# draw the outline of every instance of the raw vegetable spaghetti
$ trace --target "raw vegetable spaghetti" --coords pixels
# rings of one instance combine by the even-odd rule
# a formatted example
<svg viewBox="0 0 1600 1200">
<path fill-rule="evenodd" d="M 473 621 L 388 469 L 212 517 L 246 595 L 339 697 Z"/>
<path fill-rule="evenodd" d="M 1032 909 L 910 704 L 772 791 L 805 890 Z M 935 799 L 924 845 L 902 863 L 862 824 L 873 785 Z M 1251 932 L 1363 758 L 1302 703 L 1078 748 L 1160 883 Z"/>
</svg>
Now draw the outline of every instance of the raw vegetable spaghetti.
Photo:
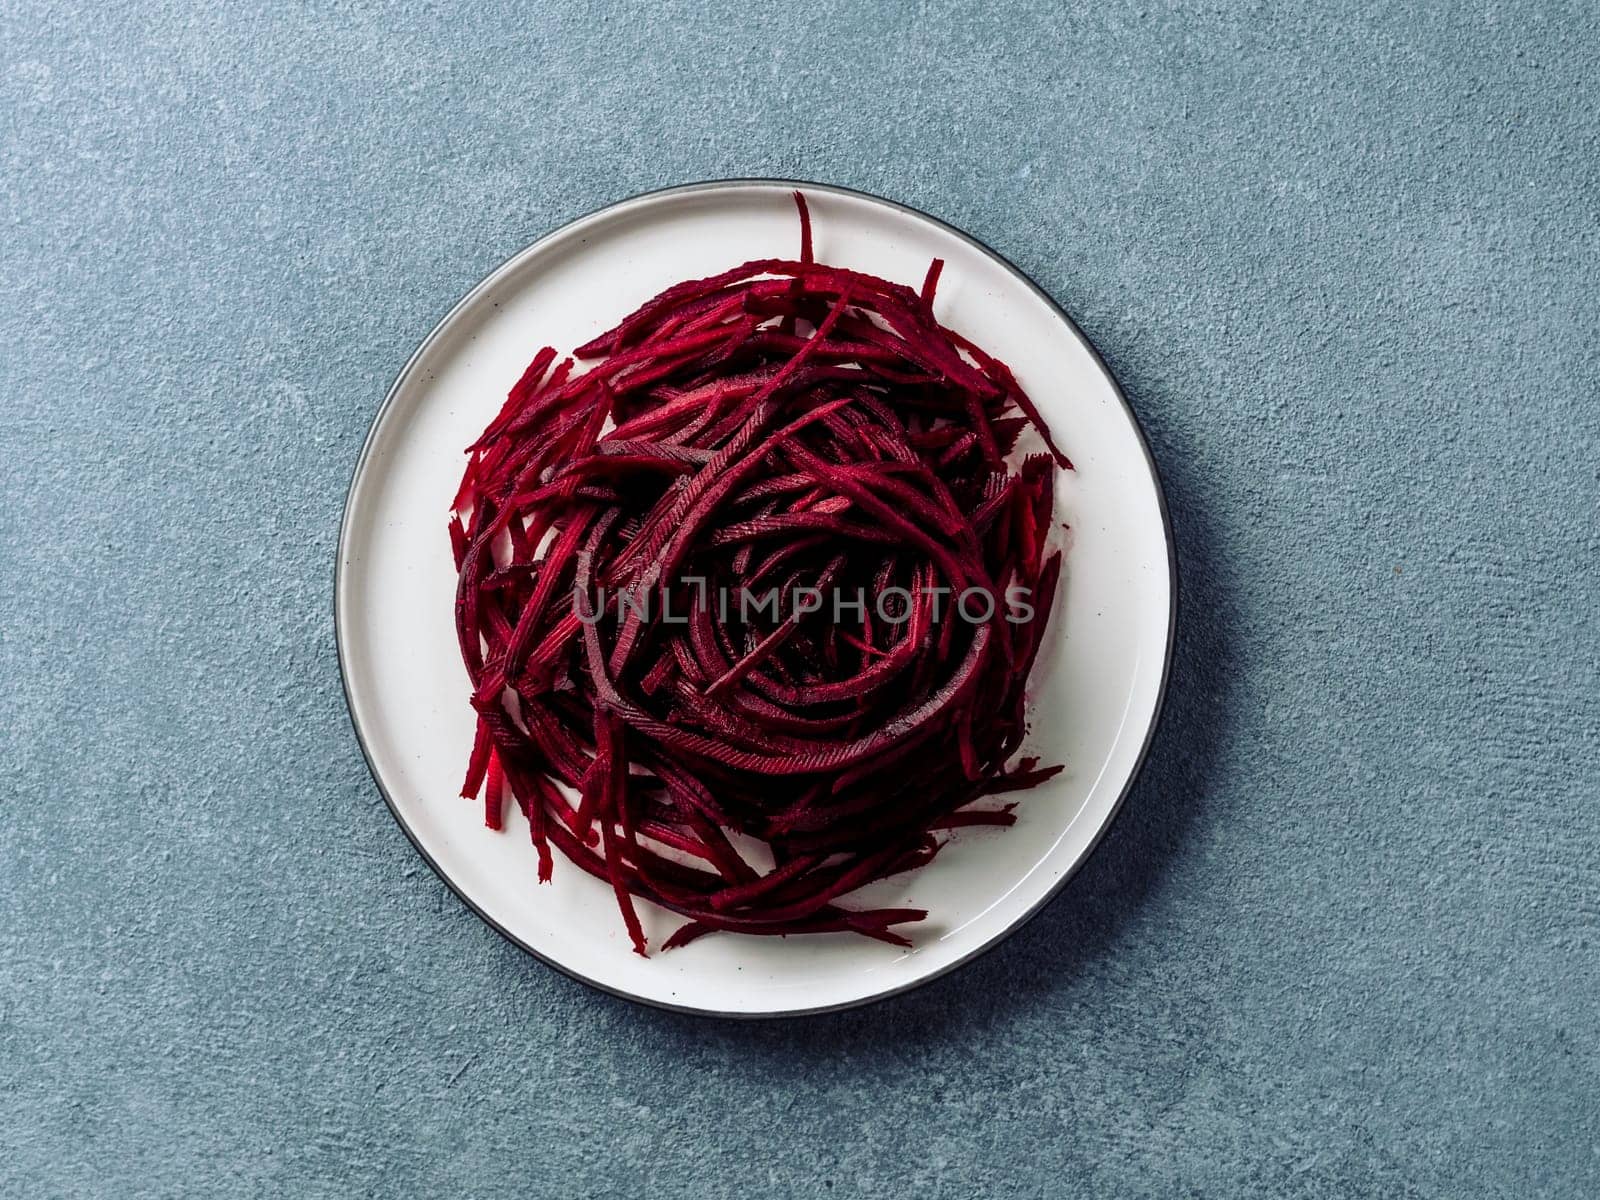
<svg viewBox="0 0 1600 1200">
<path fill-rule="evenodd" d="M 647 949 L 636 899 L 686 917 L 664 949 L 714 931 L 780 935 L 846 931 L 900 945 L 925 909 L 852 907 L 846 897 L 868 883 L 925 865 L 953 827 L 1012 824 L 1014 803 L 989 798 L 1028 789 L 1062 769 L 1021 757 L 1026 684 L 1044 637 L 1062 561 L 1049 544 L 1056 469 L 1070 467 L 1010 370 L 933 315 L 941 262 L 934 260 L 919 290 L 815 260 L 807 206 L 799 192 L 800 258 L 761 260 L 669 288 L 566 359 L 548 346 L 537 353 L 470 454 L 449 524 L 457 571 L 456 627 L 479 722 L 462 795 L 484 798 L 486 823 L 500 829 L 508 796 L 527 818 L 542 881 L 552 877 L 554 851 L 611 885 L 635 951 Z"/>
</svg>

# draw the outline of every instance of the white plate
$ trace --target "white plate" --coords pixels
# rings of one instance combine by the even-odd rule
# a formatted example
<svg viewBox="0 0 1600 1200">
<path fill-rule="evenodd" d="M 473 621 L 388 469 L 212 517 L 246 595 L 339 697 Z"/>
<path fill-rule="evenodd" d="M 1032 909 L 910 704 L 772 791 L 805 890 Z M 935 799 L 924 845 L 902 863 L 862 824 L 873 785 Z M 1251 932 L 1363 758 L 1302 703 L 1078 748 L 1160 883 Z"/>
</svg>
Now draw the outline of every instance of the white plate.
<svg viewBox="0 0 1600 1200">
<path fill-rule="evenodd" d="M 419 851 L 461 898 L 502 934 L 561 970 L 613 993 L 669 1008 L 741 1016 L 796 1014 L 846 1007 L 903 991 L 967 962 L 1023 923 L 1063 885 L 1103 835 L 1142 762 L 1161 708 L 1175 619 L 1175 565 L 1157 474 L 1133 415 L 1098 355 L 1062 311 L 1020 272 L 981 244 L 928 216 L 879 198 L 832 187 L 763 180 L 699 184 L 646 194 L 582 218 L 539 240 L 487 277 L 444 318 L 401 372 L 377 415 L 355 470 L 341 531 L 335 589 L 338 651 L 352 720 L 378 786 Z M 557 857 L 554 882 L 539 886 L 525 824 L 513 810 L 504 833 L 483 827 L 480 804 L 456 796 L 475 728 L 453 630 L 454 574 L 445 521 L 463 466 L 462 449 L 483 429 L 538 346 L 576 347 L 670 283 L 762 256 L 794 256 L 799 238 L 790 190 L 798 185 L 811 202 L 818 258 L 917 286 L 933 256 L 946 259 L 936 306 L 940 318 L 1011 365 L 1077 469 L 1058 473 L 1058 518 L 1071 524 L 1064 588 L 1052 621 L 1052 638 L 1035 669 L 1029 751 L 1068 770 L 1023 797 L 1013 829 L 963 831 L 926 869 L 879 883 L 860 895 L 874 903 L 928 908 L 910 952 L 847 934 L 765 938 L 718 934 L 645 960 L 632 953 L 608 887 Z M 650 942 L 658 945 L 681 919 L 641 904 Z"/>
</svg>

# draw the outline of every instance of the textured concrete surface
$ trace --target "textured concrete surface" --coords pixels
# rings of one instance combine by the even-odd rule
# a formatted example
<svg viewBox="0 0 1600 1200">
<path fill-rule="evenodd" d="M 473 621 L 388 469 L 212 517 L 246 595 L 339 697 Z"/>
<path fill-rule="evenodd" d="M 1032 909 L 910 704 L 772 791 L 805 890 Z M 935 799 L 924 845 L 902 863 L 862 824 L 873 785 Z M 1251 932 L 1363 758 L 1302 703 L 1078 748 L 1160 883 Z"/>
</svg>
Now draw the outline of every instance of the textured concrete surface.
<svg viewBox="0 0 1600 1200">
<path fill-rule="evenodd" d="M 1598 631 L 1600 35 L 1591 5 L 1031 4 L 957 16 L 942 6 L 655 4 L 644 17 L 619 8 L 318 5 L 224 15 L 168 0 L 113 11 L 12 0 L 0 25 L 0 1193 L 9 1196 L 1234 1196 L 1590 1197 L 1600 1193 L 1600 635 Z M 1180 537 L 1185 607 L 1169 719 L 1126 814 L 1075 886 L 1024 932 L 971 969 L 883 1007 L 800 1023 L 740 1026 L 665 1015 L 595 994 L 525 957 L 484 928 L 422 865 L 382 806 L 345 721 L 328 615 L 335 533 L 349 467 L 389 379 L 434 321 L 482 274 L 542 231 L 612 199 L 664 184 L 743 173 L 815 177 L 895 196 L 964 226 L 1015 259 L 1076 314 L 1123 380 L 1155 443 Z"/>
</svg>

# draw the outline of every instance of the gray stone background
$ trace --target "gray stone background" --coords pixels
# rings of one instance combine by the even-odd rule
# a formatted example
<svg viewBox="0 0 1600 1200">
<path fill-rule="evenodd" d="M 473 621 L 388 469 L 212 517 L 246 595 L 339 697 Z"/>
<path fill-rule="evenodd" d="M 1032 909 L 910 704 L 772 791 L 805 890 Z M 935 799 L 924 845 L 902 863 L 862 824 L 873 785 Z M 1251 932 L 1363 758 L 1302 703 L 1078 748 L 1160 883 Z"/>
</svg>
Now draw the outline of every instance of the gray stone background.
<svg viewBox="0 0 1600 1200">
<path fill-rule="evenodd" d="M 4 1196 L 1256 1196 L 1585 1197 L 1600 1194 L 1600 843 L 1596 593 L 1600 11 L 1591 4 L 1124 4 L 503 6 L 96 6 L 11 0 L 0 15 L 0 1186 Z M 501 260 L 561 221 L 644 188 L 727 175 L 782 175 L 848 184 L 902 200 L 966 228 L 1016 261 L 1075 314 L 1127 387 L 1164 470 L 1181 549 L 1183 612 L 1168 718 L 1125 815 L 1075 884 L 1026 930 L 970 969 L 882 1007 L 800 1022 L 744 1026 L 663 1014 L 597 994 L 522 955 L 478 922 L 424 866 L 384 810 L 346 722 L 330 630 L 331 563 L 344 489 L 365 429 L 396 369 L 453 301 Z"/>
</svg>

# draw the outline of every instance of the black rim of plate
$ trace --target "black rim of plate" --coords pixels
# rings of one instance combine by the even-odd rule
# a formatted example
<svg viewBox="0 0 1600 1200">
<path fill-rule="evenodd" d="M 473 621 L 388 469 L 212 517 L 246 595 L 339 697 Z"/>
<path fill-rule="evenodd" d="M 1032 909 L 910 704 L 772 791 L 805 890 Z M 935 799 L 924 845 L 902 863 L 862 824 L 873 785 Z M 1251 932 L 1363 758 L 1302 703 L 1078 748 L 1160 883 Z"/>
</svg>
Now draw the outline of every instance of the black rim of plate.
<svg viewBox="0 0 1600 1200">
<path fill-rule="evenodd" d="M 395 377 L 367 431 L 346 492 L 335 559 L 333 599 L 334 633 L 341 681 L 351 725 L 370 774 L 392 816 L 422 859 L 467 908 L 513 945 L 570 978 L 607 994 L 654 1008 L 700 1016 L 747 1020 L 795 1018 L 848 1010 L 906 994 L 970 964 L 1014 935 L 1058 897 L 1100 846 L 1141 775 L 1161 723 L 1171 677 L 1178 620 L 1179 584 L 1175 537 L 1160 473 L 1145 431 L 1117 379 L 1096 346 L 1058 302 L 1010 260 L 971 234 L 914 207 L 862 190 L 804 180 L 752 177 L 693 182 L 638 193 L 573 218 L 538 238 L 503 262 L 458 300 L 424 338 Z M 350 534 L 351 508 L 355 490 L 367 469 L 376 435 L 413 370 L 437 339 L 485 292 L 541 246 L 576 225 L 636 202 L 682 194 L 751 187 L 792 189 L 868 200 L 930 223 L 960 239 L 1000 264 L 1059 317 L 1086 349 L 1111 386 L 1138 439 L 1156 494 L 1168 562 L 1169 614 L 1161 677 L 1145 736 L 1125 785 L 1089 844 L 1047 893 L 1002 931 L 944 967 L 901 986 L 848 1001 L 806 1009 L 771 1012 L 720 1011 L 648 998 L 598 981 L 534 949 L 485 912 L 437 863 L 399 810 L 377 770 L 351 697 L 340 602 L 345 580 L 345 550 Z"/>
</svg>

